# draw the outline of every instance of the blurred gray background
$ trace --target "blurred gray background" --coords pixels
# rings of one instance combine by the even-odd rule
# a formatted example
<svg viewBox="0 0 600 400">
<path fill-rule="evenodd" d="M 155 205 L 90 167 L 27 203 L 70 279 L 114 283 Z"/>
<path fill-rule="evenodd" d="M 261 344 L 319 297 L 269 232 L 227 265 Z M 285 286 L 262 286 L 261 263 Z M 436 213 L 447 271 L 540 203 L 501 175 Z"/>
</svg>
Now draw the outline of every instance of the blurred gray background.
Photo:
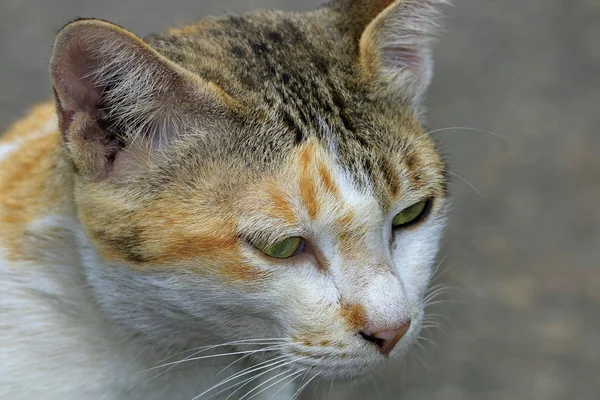
<svg viewBox="0 0 600 400">
<path fill-rule="evenodd" d="M 492 134 L 458 129 L 436 133 L 456 176 L 453 188 L 454 205 L 444 245 L 441 283 L 457 288 L 443 298 L 454 302 L 440 304 L 435 311 L 447 315 L 446 330 L 431 333 L 440 350 L 426 343 L 426 353 L 416 353 L 423 361 L 408 362 L 406 372 L 400 368 L 388 371 L 372 382 L 349 384 L 329 390 L 329 384 L 309 389 L 305 398 L 366 399 L 444 399 L 580 400 L 600 398 L 600 132 L 600 0 L 454 0 L 455 6 L 447 9 L 446 31 L 437 49 L 437 71 L 429 96 L 429 124 L 431 128 L 460 127 L 478 128 L 505 136 L 505 141 Z M 23 115 L 29 105 L 50 97 L 47 67 L 54 33 L 73 16 L 94 16 L 114 21 L 142 36 L 167 25 L 193 22 L 204 15 L 264 8 L 308 10 L 321 1 L 263 0 L 136 0 L 0 0 L 0 130 Z"/>
</svg>

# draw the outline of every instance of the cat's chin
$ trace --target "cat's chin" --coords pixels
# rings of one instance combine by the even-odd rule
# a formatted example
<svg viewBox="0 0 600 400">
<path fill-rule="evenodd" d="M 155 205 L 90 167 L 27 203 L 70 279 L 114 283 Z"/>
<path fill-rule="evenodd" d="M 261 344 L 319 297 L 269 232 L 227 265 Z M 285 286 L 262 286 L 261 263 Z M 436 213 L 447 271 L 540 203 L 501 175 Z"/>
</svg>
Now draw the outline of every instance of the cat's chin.
<svg viewBox="0 0 600 400">
<path fill-rule="evenodd" d="M 383 356 L 376 352 L 352 356 L 338 356 L 320 355 L 316 354 L 309 358 L 306 357 L 294 360 L 292 369 L 299 371 L 309 371 L 309 375 L 318 375 L 317 379 L 321 379 L 338 381 L 353 380 L 359 380 L 363 378 L 367 378 L 373 374 L 389 368 L 394 368 L 401 363 L 407 353 L 411 351 L 413 344 L 410 338 L 404 345 L 397 349 L 389 356 Z"/>
<path fill-rule="evenodd" d="M 384 370 L 400 363 L 403 357 L 386 358 L 380 357 L 351 360 L 344 362 L 329 363 L 325 362 L 313 364 L 308 364 L 298 363 L 294 369 L 310 371 L 309 375 L 317 375 L 317 379 L 323 379 L 329 381 L 346 381 L 350 380 L 355 381 L 367 378 L 373 374 Z"/>
</svg>

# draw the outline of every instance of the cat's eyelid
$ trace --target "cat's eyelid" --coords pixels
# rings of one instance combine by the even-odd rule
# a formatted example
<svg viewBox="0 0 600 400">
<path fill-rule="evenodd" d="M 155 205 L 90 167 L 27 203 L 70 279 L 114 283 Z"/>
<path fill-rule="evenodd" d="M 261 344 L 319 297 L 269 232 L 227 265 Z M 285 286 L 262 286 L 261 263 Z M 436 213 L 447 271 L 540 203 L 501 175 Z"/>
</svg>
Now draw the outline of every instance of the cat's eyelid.
<svg viewBox="0 0 600 400">
<path fill-rule="evenodd" d="M 247 214 L 240 217 L 237 225 L 238 239 L 251 243 L 260 243 L 266 245 L 272 245 L 287 238 L 297 236 L 303 237 L 307 233 L 296 225 L 292 225 L 283 220 L 260 214 Z"/>
<path fill-rule="evenodd" d="M 390 207 L 389 212 L 395 215 L 395 214 L 404 210 L 412 206 L 424 201 L 430 201 L 435 202 L 435 199 L 440 196 L 428 190 L 416 190 L 405 193 L 405 195 L 396 200 Z"/>
<path fill-rule="evenodd" d="M 271 246 L 286 239 L 293 237 L 305 237 L 305 232 L 297 230 L 290 230 L 280 231 L 274 230 L 269 232 L 263 231 L 256 231 L 251 233 L 247 233 L 249 232 L 237 234 L 239 238 L 253 245 L 257 245 L 260 244 L 260 247 L 266 247 Z"/>
</svg>

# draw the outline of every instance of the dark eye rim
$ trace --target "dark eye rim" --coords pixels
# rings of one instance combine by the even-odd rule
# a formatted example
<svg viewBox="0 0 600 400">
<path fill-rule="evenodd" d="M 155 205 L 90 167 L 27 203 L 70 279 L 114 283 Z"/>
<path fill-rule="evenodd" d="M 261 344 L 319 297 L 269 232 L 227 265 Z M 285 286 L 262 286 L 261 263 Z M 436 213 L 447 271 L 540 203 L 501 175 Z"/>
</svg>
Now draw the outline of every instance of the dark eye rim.
<svg viewBox="0 0 600 400">
<path fill-rule="evenodd" d="M 393 231 L 409 228 L 414 226 L 420 223 L 426 219 L 429 215 L 433 207 L 433 198 L 427 198 L 423 200 L 425 204 L 423 209 L 417 217 L 410 221 L 406 223 L 399 225 L 392 225 L 392 229 Z M 419 203 L 414 203 L 417 204 Z"/>
</svg>

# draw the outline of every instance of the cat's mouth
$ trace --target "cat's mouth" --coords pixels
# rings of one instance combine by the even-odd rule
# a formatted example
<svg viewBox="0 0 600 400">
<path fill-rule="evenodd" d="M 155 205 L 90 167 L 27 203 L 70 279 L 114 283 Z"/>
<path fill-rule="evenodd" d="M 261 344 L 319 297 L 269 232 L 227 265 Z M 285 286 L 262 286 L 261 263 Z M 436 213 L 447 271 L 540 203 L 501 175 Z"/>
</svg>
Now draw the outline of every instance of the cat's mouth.
<svg viewBox="0 0 600 400">
<path fill-rule="evenodd" d="M 366 376 L 375 370 L 384 367 L 390 363 L 399 360 L 412 349 L 414 342 L 418 336 L 423 316 L 419 313 L 402 339 L 391 352 L 387 353 L 382 352 L 378 345 L 370 342 L 360 335 L 356 335 L 344 341 L 331 341 L 325 340 L 315 343 L 300 342 L 296 341 L 292 342 L 282 351 L 290 361 L 288 368 L 297 371 L 311 371 L 307 374 L 316 374 L 322 378 L 338 380 L 354 379 Z"/>
</svg>

